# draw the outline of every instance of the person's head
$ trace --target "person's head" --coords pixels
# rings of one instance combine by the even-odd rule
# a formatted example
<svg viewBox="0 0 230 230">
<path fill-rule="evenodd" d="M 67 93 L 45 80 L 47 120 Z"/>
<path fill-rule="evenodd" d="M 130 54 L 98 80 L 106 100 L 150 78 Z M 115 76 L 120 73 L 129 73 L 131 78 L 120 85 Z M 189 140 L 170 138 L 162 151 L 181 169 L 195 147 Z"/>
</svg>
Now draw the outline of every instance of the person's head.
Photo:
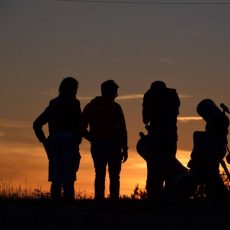
<svg viewBox="0 0 230 230">
<path fill-rule="evenodd" d="M 108 80 L 104 82 L 101 85 L 101 92 L 103 97 L 105 97 L 109 98 L 113 100 L 118 96 L 118 90 L 119 86 L 112 80 Z"/>
<path fill-rule="evenodd" d="M 166 86 L 165 82 L 161 81 L 156 81 L 152 82 L 152 83 L 150 87 L 150 89 L 155 90 L 161 90 L 166 88 Z"/>
<path fill-rule="evenodd" d="M 71 77 L 65 77 L 61 82 L 59 88 L 59 94 L 63 96 L 66 96 L 75 97 L 77 92 L 78 86 L 78 82 L 75 78 Z"/>
</svg>

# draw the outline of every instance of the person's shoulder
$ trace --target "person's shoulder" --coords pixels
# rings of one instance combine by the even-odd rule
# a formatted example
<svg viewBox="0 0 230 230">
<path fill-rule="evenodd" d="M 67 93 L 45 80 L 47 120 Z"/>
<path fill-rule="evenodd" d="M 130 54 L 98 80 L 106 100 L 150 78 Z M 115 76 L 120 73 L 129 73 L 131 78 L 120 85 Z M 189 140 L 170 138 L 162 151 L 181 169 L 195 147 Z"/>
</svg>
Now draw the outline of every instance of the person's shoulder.
<svg viewBox="0 0 230 230">
<path fill-rule="evenodd" d="M 118 110 L 122 110 L 122 108 L 120 104 L 118 102 L 114 101 L 113 103 L 114 107 Z"/>
<path fill-rule="evenodd" d="M 87 106 L 92 106 L 102 103 L 101 97 L 98 96 L 90 100 L 87 104 Z"/>
<path fill-rule="evenodd" d="M 78 105 L 80 105 L 80 99 L 79 101 L 76 97 L 75 103 Z"/>
<path fill-rule="evenodd" d="M 167 88 L 167 91 L 172 94 L 178 94 L 176 89 L 174 88 Z"/>
<path fill-rule="evenodd" d="M 144 103 L 145 101 L 152 100 L 152 98 L 154 94 L 151 89 L 149 89 L 144 93 L 143 98 Z"/>
<path fill-rule="evenodd" d="M 167 88 L 167 93 L 168 97 L 174 98 L 178 100 L 179 98 L 179 96 L 177 90 L 173 88 Z"/>
<path fill-rule="evenodd" d="M 176 89 L 172 88 L 169 89 L 170 94 L 169 92 L 168 98 L 171 98 L 169 99 L 171 102 L 172 106 L 180 107 L 181 103 L 180 100 L 179 95 Z"/>
<path fill-rule="evenodd" d="M 153 90 L 149 89 L 144 93 L 144 97 L 152 94 Z"/>
<path fill-rule="evenodd" d="M 87 103 L 84 107 L 84 109 L 85 111 L 92 107 L 92 102 L 91 101 Z"/>
<path fill-rule="evenodd" d="M 53 103 L 57 101 L 58 101 L 59 97 L 55 97 L 56 98 L 49 99 L 51 100 L 48 102 Z"/>
<path fill-rule="evenodd" d="M 49 101 L 49 105 L 51 105 L 51 106 L 56 104 L 59 103 L 59 97 L 56 97 L 54 98 Z"/>
<path fill-rule="evenodd" d="M 96 106 L 97 106 L 99 98 L 97 97 L 94 98 L 87 103 L 84 108 L 84 110 L 90 109 Z"/>
</svg>

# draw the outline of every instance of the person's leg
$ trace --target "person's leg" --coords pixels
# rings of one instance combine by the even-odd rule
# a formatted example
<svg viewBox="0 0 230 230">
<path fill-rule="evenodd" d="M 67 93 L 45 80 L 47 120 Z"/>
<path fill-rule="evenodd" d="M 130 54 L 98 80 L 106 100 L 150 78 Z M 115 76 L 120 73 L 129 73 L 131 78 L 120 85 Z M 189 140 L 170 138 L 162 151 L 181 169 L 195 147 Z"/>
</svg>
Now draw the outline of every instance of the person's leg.
<svg viewBox="0 0 230 230">
<path fill-rule="evenodd" d="M 163 195 L 163 179 L 161 174 L 161 170 L 159 165 L 159 161 L 153 160 L 149 160 L 151 161 L 147 161 L 147 177 L 146 184 L 147 198 L 150 199 L 156 199 Z"/>
<path fill-rule="evenodd" d="M 95 200 L 103 200 L 105 195 L 105 183 L 106 169 L 107 161 L 102 157 L 98 156 L 94 156 L 93 158 L 95 171 L 95 180 L 94 184 L 95 194 Z"/>
<path fill-rule="evenodd" d="M 56 182 L 52 182 L 51 185 L 50 189 L 51 197 L 52 200 L 60 200 L 61 198 L 61 184 Z"/>
<path fill-rule="evenodd" d="M 50 189 L 51 197 L 53 200 L 57 200 L 61 199 L 61 190 L 62 188 L 61 175 L 60 173 L 61 169 L 62 155 L 60 149 L 60 143 L 58 137 L 57 137 L 53 135 L 50 139 L 50 148 L 52 155 L 52 159 L 50 159 L 50 163 L 52 163 L 49 168 L 50 172 L 49 173 L 51 177 L 51 181 L 52 181 Z"/>
<path fill-rule="evenodd" d="M 119 154 L 118 155 L 117 157 L 110 158 L 108 162 L 108 166 L 110 181 L 110 199 L 116 200 L 119 199 L 120 191 L 120 180 L 121 162 L 121 158 Z"/>
<path fill-rule="evenodd" d="M 61 139 L 62 141 L 61 150 L 63 153 L 63 159 L 61 167 L 63 169 L 62 172 L 64 195 L 64 199 L 67 200 L 74 200 L 75 196 L 74 183 L 76 180 L 76 174 L 79 167 L 81 157 L 79 151 L 79 145 L 76 143 L 75 136 L 71 134 L 67 133 L 63 134 Z"/>
<path fill-rule="evenodd" d="M 161 160 L 162 170 L 163 177 L 165 182 L 164 189 L 164 194 L 167 196 L 174 196 L 175 194 L 175 189 L 176 163 L 177 163 L 176 160 L 177 142 L 175 141 L 169 141 L 162 145 L 162 154 L 163 156 Z"/>
<path fill-rule="evenodd" d="M 75 196 L 74 183 L 74 181 L 71 182 L 70 180 L 69 182 L 65 182 L 63 185 L 64 189 L 64 199 L 66 200 L 70 200 L 68 201 L 74 200 Z"/>
</svg>

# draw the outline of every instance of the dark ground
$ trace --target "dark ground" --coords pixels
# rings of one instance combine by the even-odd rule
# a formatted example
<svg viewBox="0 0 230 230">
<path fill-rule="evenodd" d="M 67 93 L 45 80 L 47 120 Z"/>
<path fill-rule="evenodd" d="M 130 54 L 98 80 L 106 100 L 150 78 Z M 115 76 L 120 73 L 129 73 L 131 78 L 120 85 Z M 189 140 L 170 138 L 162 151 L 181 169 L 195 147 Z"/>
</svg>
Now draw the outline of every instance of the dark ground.
<svg viewBox="0 0 230 230">
<path fill-rule="evenodd" d="M 166 229 L 170 230 L 174 229 L 199 230 L 220 229 L 230 230 L 230 209 L 229 211 L 230 200 L 226 201 L 215 200 L 209 201 L 205 200 L 173 201 L 150 202 L 146 200 L 122 200 L 113 203 L 108 200 L 102 203 L 97 203 L 92 200 L 77 200 L 71 203 L 55 203 L 47 199 L 42 200 L 36 199 L 27 199 L 9 200 L 4 199 L 0 201 L 0 230 L 11 229 L 40 229 L 64 229 L 66 230 L 71 229 L 80 230 L 87 229 L 128 230 L 137 229 L 141 230 L 148 229 Z"/>
</svg>

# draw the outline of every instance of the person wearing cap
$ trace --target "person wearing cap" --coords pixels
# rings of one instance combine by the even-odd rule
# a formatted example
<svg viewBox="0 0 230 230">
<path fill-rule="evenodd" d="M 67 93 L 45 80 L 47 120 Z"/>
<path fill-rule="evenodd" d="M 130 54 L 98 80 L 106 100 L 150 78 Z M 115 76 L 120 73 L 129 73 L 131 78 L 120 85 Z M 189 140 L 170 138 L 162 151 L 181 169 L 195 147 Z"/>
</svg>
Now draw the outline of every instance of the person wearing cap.
<svg viewBox="0 0 230 230">
<path fill-rule="evenodd" d="M 48 179 L 51 183 L 50 191 L 52 199 L 57 200 L 61 199 L 62 189 L 64 190 L 64 200 L 72 200 L 75 198 L 74 183 L 76 180 L 76 174 L 79 168 L 80 160 L 79 146 L 82 139 L 82 114 L 79 101 L 76 97 L 78 86 L 78 81 L 72 77 L 66 77 L 61 82 L 59 88 L 59 95 L 50 101 L 48 107 L 37 117 L 33 123 L 33 128 L 36 136 L 43 145 L 46 151 L 49 161 L 49 177 Z M 42 127 L 47 124 L 49 133 L 47 138 Z"/>
<path fill-rule="evenodd" d="M 173 191 L 172 180 L 173 168 L 175 164 L 176 155 L 177 147 L 177 117 L 179 113 L 180 100 L 177 93 L 175 89 L 168 88 L 164 81 L 154 81 L 150 87 L 144 95 L 142 107 L 142 113 L 143 123 L 145 124 L 148 131 L 148 135 L 150 140 L 150 152 L 148 158 L 146 159 L 147 165 L 147 178 L 146 183 L 147 197 L 150 199 L 157 199 L 163 197 L 166 193 L 169 194 Z"/>
<path fill-rule="evenodd" d="M 105 187 L 106 167 L 108 164 L 108 169 L 110 181 L 110 185 L 109 189 L 110 193 L 110 199 L 116 200 L 119 199 L 120 187 L 120 178 L 121 164 L 125 162 L 128 158 L 127 133 L 124 115 L 121 106 L 114 100 L 118 95 L 118 90 L 119 86 L 112 80 L 107 80 L 101 84 L 101 96 L 98 96 L 91 100 L 83 109 L 83 135 L 91 144 L 91 154 L 93 159 L 95 171 L 95 180 L 94 184 L 95 192 L 95 200 L 102 201 L 105 197 Z"/>
</svg>

